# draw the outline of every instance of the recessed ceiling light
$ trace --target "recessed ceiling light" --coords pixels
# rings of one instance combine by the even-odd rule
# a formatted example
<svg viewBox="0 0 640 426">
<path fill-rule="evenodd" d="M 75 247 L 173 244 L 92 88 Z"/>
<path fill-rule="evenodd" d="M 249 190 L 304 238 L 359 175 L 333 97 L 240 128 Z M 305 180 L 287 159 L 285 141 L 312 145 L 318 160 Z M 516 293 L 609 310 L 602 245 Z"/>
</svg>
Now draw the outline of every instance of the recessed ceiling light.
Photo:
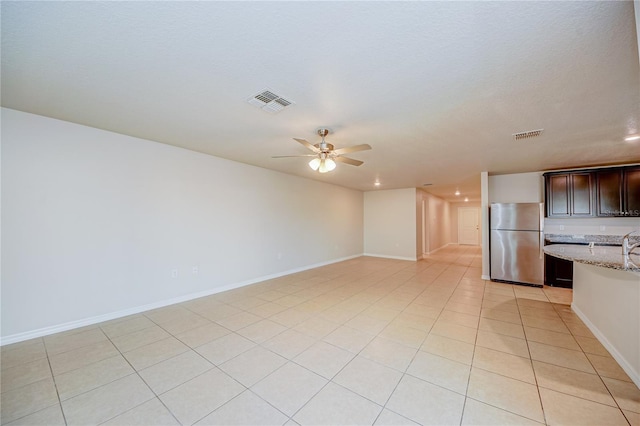
<svg viewBox="0 0 640 426">
<path fill-rule="evenodd" d="M 377 181 L 373 184 L 376 186 L 380 186 L 382 184 L 378 181 Z"/>
<path fill-rule="evenodd" d="M 625 137 L 625 139 L 624 140 L 628 142 L 638 140 L 640 140 L 640 135 L 630 135 L 632 136 Z"/>
<path fill-rule="evenodd" d="M 468 197 L 465 197 L 464 201 L 467 202 L 469 201 Z"/>
<path fill-rule="evenodd" d="M 460 195 L 460 191 L 458 190 L 456 190 L 455 195 L 458 196 Z"/>
</svg>

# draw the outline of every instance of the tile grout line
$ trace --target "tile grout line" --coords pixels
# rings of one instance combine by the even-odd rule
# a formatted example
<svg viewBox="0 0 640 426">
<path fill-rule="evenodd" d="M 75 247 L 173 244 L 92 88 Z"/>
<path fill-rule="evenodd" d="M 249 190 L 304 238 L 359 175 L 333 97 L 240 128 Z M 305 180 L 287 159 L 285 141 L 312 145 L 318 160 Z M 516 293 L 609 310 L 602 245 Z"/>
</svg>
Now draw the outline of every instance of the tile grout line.
<svg viewBox="0 0 640 426">
<path fill-rule="evenodd" d="M 415 377 L 407 372 L 408 369 L 415 360 L 426 340 L 431 334 L 434 327 L 438 320 L 442 319 L 443 314 L 446 309 L 447 304 L 451 303 L 452 299 L 456 296 L 456 292 L 463 290 L 460 288 L 462 280 L 471 267 L 471 263 L 463 267 L 465 268 L 465 272 L 458 278 L 456 283 L 454 287 L 450 285 L 433 285 L 437 281 L 437 277 L 440 277 L 448 268 L 453 267 L 459 267 L 464 265 L 462 265 L 451 263 L 444 269 L 439 271 L 438 275 L 430 280 L 428 284 L 419 284 L 418 286 L 418 281 L 413 281 L 414 278 L 422 272 L 429 268 L 421 269 L 415 268 L 415 269 L 411 266 L 403 266 L 402 268 L 398 268 L 398 264 L 389 265 L 391 266 L 386 269 L 393 270 L 395 271 L 391 274 L 383 273 L 384 277 L 379 280 L 375 282 L 365 286 L 361 283 L 365 282 L 361 279 L 355 279 L 348 282 L 341 283 L 340 285 L 335 285 L 331 282 L 339 277 L 350 275 L 351 274 L 344 274 L 334 277 L 326 279 L 321 283 L 317 283 L 313 281 L 313 277 L 308 277 L 300 282 L 313 282 L 313 285 L 320 285 L 324 283 L 329 283 L 330 290 L 321 293 L 313 294 L 313 292 L 309 293 L 309 289 L 313 288 L 313 286 L 304 286 L 306 287 L 299 286 L 295 292 L 290 294 L 295 294 L 299 293 L 304 292 L 305 296 L 305 301 L 299 304 L 294 306 L 286 309 L 292 309 L 296 307 L 306 303 L 311 302 L 324 295 L 334 297 L 337 301 L 335 305 L 323 309 L 319 311 L 314 310 L 312 305 L 311 310 L 305 311 L 310 314 L 308 318 L 301 322 L 299 322 L 292 326 L 279 323 L 277 323 L 285 327 L 282 331 L 259 342 L 249 339 L 253 344 L 252 348 L 259 347 L 285 359 L 285 363 L 277 369 L 271 372 L 267 375 L 259 380 L 256 384 L 260 382 L 279 370 L 290 362 L 303 368 L 312 374 L 317 375 L 314 371 L 307 368 L 297 363 L 292 359 L 299 355 L 299 354 L 290 357 L 281 355 L 273 350 L 268 348 L 262 345 L 287 331 L 292 330 L 296 331 L 295 327 L 303 322 L 313 318 L 323 319 L 321 314 L 334 306 L 345 304 L 344 308 L 348 310 L 355 308 L 352 312 L 356 312 L 354 315 L 350 316 L 348 320 L 340 322 L 339 324 L 336 324 L 337 328 L 320 338 L 319 339 L 314 336 L 307 335 L 306 333 L 302 333 L 313 339 L 315 344 L 319 342 L 323 342 L 331 346 L 344 350 L 346 350 L 342 347 L 324 340 L 326 338 L 338 329 L 342 327 L 353 328 L 346 324 L 351 320 L 360 315 L 363 315 L 367 310 L 376 305 L 381 307 L 385 304 L 380 302 L 386 299 L 394 306 L 398 306 L 402 305 L 402 309 L 398 310 L 395 308 L 391 309 L 396 312 L 394 316 L 389 321 L 385 320 L 385 327 L 381 330 L 374 334 L 370 334 L 374 337 L 363 347 L 356 352 L 353 352 L 349 350 L 346 352 L 350 352 L 352 356 L 348 362 L 344 365 L 329 379 L 319 376 L 328 381 L 312 396 L 291 416 L 289 416 L 273 405 L 261 397 L 251 390 L 251 387 L 247 387 L 234 378 L 223 370 L 216 364 L 210 361 L 196 350 L 196 349 L 186 344 L 172 333 L 170 333 L 163 327 L 159 324 L 147 317 L 151 322 L 169 334 L 167 335 L 174 338 L 183 344 L 188 348 L 187 351 L 170 357 L 165 360 L 159 362 L 146 367 L 144 368 L 149 368 L 167 360 L 173 359 L 189 351 L 196 353 L 198 357 L 203 359 L 211 363 L 212 367 L 205 372 L 197 375 L 196 378 L 215 368 L 223 372 L 227 376 L 242 386 L 244 390 L 215 409 L 209 413 L 205 415 L 205 417 L 216 411 L 237 398 L 239 396 L 248 390 L 252 392 L 253 395 L 256 395 L 262 400 L 275 409 L 279 412 L 283 414 L 292 421 L 294 416 L 301 410 L 309 404 L 321 391 L 327 387 L 330 382 L 359 396 L 379 406 L 382 405 L 362 395 L 357 392 L 345 387 L 334 381 L 339 374 L 349 365 L 356 357 L 360 356 L 365 349 L 371 342 L 374 338 L 375 339 L 379 337 L 382 338 L 381 333 L 387 328 L 403 314 L 417 315 L 407 311 L 412 304 L 422 295 L 430 288 L 440 290 L 445 290 L 448 295 L 444 304 L 442 308 L 440 308 L 438 315 L 433 321 L 433 322 L 427 330 L 418 327 L 411 323 L 403 324 L 397 324 L 403 327 L 407 327 L 414 330 L 418 330 L 424 332 L 425 334 L 424 338 L 421 339 L 421 343 L 415 351 L 411 359 L 403 371 L 400 371 L 401 375 L 400 378 L 393 388 L 391 392 L 382 406 L 382 408 L 376 417 L 376 421 L 381 416 L 385 409 L 395 413 L 394 411 L 389 409 L 386 407 L 388 403 L 397 389 L 399 384 L 406 376 Z M 527 299 L 526 294 L 514 294 L 514 299 L 516 302 L 516 306 L 517 310 L 520 320 L 520 326 L 525 336 L 523 340 L 525 340 L 527 346 L 527 350 L 529 357 L 529 362 L 533 370 L 533 360 L 530 347 L 530 342 L 524 329 L 522 306 L 525 306 L 520 304 L 519 299 Z M 606 388 L 609 395 L 613 399 L 617 409 L 621 412 L 628 421 L 627 417 L 622 410 L 618 402 L 613 395 L 611 391 L 604 381 L 604 376 L 601 375 L 595 367 L 591 359 L 587 355 L 582 346 L 578 343 L 579 350 L 574 350 L 574 351 L 583 353 L 584 356 L 587 356 L 589 363 L 595 371 L 595 375 L 599 377 L 601 384 Z M 569 333 L 568 335 L 572 336 L 576 340 L 577 340 L 573 330 L 567 326 L 568 320 L 564 316 L 560 315 L 559 308 L 560 307 L 556 306 L 557 302 L 552 302 L 548 295 L 544 292 L 545 303 L 549 303 L 553 306 L 555 314 L 559 316 L 563 324 L 569 328 Z M 390 282 L 390 286 L 388 286 L 392 289 L 383 293 L 381 292 L 376 292 L 375 299 L 358 297 L 370 289 L 380 289 L 384 288 L 384 281 L 388 279 Z M 469 369 L 473 369 L 473 363 L 475 359 L 478 340 L 478 333 L 480 330 L 479 322 L 482 320 L 482 309 L 483 303 L 480 305 L 480 313 L 478 317 L 478 322 L 476 328 L 475 326 L 476 332 L 475 339 L 474 341 L 471 362 Z M 534 375 L 535 385 L 537 389 L 538 393 L 538 398 L 540 402 L 543 413 L 543 417 L 545 422 L 547 421 L 546 415 L 542 401 L 540 392 L 541 388 L 538 383 L 538 376 L 534 369 Z M 51 360 L 49 356 L 47 351 L 46 353 L 47 361 L 49 365 L 49 369 L 53 379 L 56 387 L 56 391 L 58 399 L 58 402 L 64 418 L 64 412 L 62 409 L 62 405 L 57 387 L 57 384 L 53 375 Z M 466 408 L 467 399 L 476 399 L 468 397 L 468 393 L 470 381 L 470 374 L 467 380 L 466 389 L 464 395 L 465 398 L 463 404 L 461 414 L 461 422 L 462 422 Z M 147 382 L 141 377 L 139 373 L 124 356 L 124 355 L 117 346 L 116 349 L 118 352 L 125 360 L 130 366 L 133 370 L 139 376 L 146 386 L 150 388 Z M 193 313 L 201 317 L 206 319 L 208 323 L 215 324 L 226 329 L 227 328 L 203 316 L 197 312 L 193 311 L 188 308 L 183 306 L 183 308 L 188 310 Z M 558 392 L 572 397 L 581 399 L 586 401 L 598 403 L 604 406 L 611 407 L 611 406 L 587 399 L 569 394 L 565 394 L 564 392 L 558 391 L 551 389 L 555 392 Z M 483 302 L 489 299 L 486 299 L 487 293 L 487 281 L 483 279 L 483 292 L 481 300 Z M 482 402 L 483 403 L 501 410 L 507 412 L 511 413 L 520 417 L 527 418 L 527 417 L 510 411 L 503 408 L 497 407 L 493 405 Z M 392 277 L 398 276 L 401 280 L 405 273 L 412 276 L 400 282 L 394 281 Z M 241 337 L 246 338 L 237 332 L 243 329 L 251 326 L 253 324 L 250 324 L 236 331 L 231 330 L 229 334 L 234 334 Z M 266 320 L 271 321 L 270 319 L 273 315 L 268 316 L 258 315 L 262 318 L 258 322 Z M 520 381 L 524 383 L 531 383 L 517 379 L 497 373 L 493 373 L 501 376 Z M 447 390 L 451 391 L 451 390 L 443 386 L 438 385 L 427 380 L 426 382 Z M 374 360 L 366 358 L 370 361 L 380 365 L 386 368 L 391 368 Z M 392 339 L 390 340 L 400 345 L 405 346 L 403 342 Z M 229 360 L 225 361 L 225 363 L 237 357 L 251 349 L 251 348 L 235 356 Z M 63 353 L 69 352 L 73 350 L 80 349 L 90 345 L 83 346 L 66 351 L 62 352 Z M 369 333 L 365 331 L 357 329 L 352 329 L 364 334 L 369 335 Z M 249 293 L 244 297 L 258 297 L 253 293 Z M 541 345 L 547 346 L 556 347 L 555 345 L 550 345 L 546 343 L 540 342 Z M 347 291 L 348 288 L 357 288 L 359 291 Z M 543 330 L 552 331 L 546 328 L 538 327 L 534 327 L 534 328 Z M 415 288 L 422 288 L 421 292 L 415 293 Z M 241 311 L 246 312 L 252 313 L 251 312 L 242 308 L 237 308 Z M 115 346 L 111 340 L 111 339 L 108 335 L 107 340 L 114 346 Z M 131 408 L 124 412 L 128 412 L 138 407 L 138 406 Z M 405 298 L 408 295 L 412 296 L 407 302 Z M 173 417 L 173 413 L 165 406 L 165 407 Z M 356 285 L 350 287 L 350 283 L 357 283 Z M 157 394 L 152 390 L 152 393 L 159 399 Z M 405 418 L 405 416 L 397 412 L 396 414 Z M 225 336 L 221 336 L 211 341 L 212 342 L 220 338 Z M 360 310 L 360 304 L 365 307 Z M 176 387 L 186 383 L 186 381 L 176 386 Z M 46 345 L 43 340 L 43 345 L 45 345 L 45 352 L 46 350 Z M 445 356 L 444 358 L 456 361 Z M 105 334 L 104 330 L 100 329 L 102 333 Z M 296 281 L 292 281 L 289 285 L 293 285 L 292 283 Z M 371 273 L 366 276 L 370 276 L 374 273 Z M 273 302 L 267 301 L 264 304 Z M 496 320 L 494 321 L 505 322 L 500 320 Z M 562 368 L 566 368 L 568 367 L 557 366 Z M 557 365 L 555 364 L 549 363 L 549 365 Z M 104 384 L 97 388 L 107 385 Z M 441 356 L 442 355 L 433 354 L 437 356 Z M 146 401 L 139 405 L 141 405 L 147 402 Z M 306 351 L 308 348 L 302 351 L 302 352 Z M 451 312 L 459 312 L 457 311 L 450 311 Z M 557 347 L 562 348 L 562 345 Z M 401 262 L 400 265 L 404 265 Z M 502 334 L 501 332 L 496 334 Z M 69 370 L 74 372 L 75 370 Z M 574 371 L 580 371 L 579 369 Z M 194 380 L 192 378 L 188 380 Z M 536 299 L 530 299 L 533 300 L 538 300 Z M 540 361 L 541 362 L 547 364 L 547 363 Z M 344 291 L 339 291 L 342 289 Z M 311 294 L 311 296 L 307 295 Z M 414 348 L 410 346 L 409 347 Z M 65 420 L 66 423 L 66 417 Z"/>
<path fill-rule="evenodd" d="M 574 339 L 580 348 L 583 354 L 589 363 L 596 373 L 602 384 L 622 414 L 629 424 L 631 424 L 630 420 L 627 417 L 619 403 L 607 385 L 602 376 L 598 370 L 580 344 L 576 338 L 576 336 L 572 330 L 567 326 L 567 321 L 559 315 L 560 318 L 568 329 L 571 335 Z M 554 306 L 554 310 L 557 311 L 555 307 Z M 552 391 L 559 392 L 559 391 L 552 390 Z M 564 393 L 563 391 L 559 393 Z M 580 399 L 585 399 L 584 397 Z M 598 403 L 597 401 L 592 401 Z"/>
<path fill-rule="evenodd" d="M 122 351 L 115 345 L 109 336 L 106 337 L 110 342 L 116 349 L 120 355 L 131 368 L 134 372 L 122 378 L 127 377 L 135 374 L 145 385 L 154 396 L 155 397 L 144 401 L 141 403 L 124 411 L 100 423 L 105 423 L 121 415 L 131 411 L 150 401 L 155 398 L 163 405 L 175 420 L 180 424 L 179 420 L 175 416 L 168 408 L 150 386 L 144 378 L 140 375 L 138 370 L 134 367 L 126 357 Z M 91 390 L 84 392 L 86 393 L 104 386 L 117 380 L 123 379 L 121 378 L 100 386 Z M 148 319 L 153 322 L 149 317 Z M 172 335 L 171 333 L 168 334 Z"/>
<path fill-rule="evenodd" d="M 486 289 L 486 280 L 483 280 L 483 288 L 482 301 L 480 307 L 480 312 L 478 320 L 478 327 L 476 332 L 476 336 L 474 341 L 473 350 L 471 361 L 469 368 L 469 375 L 467 380 L 467 384 L 465 390 L 465 396 L 462 409 L 460 420 L 460 425 L 462 425 L 467 404 L 468 395 L 469 391 L 469 387 L 471 379 L 471 374 L 473 367 L 473 362 L 475 359 L 476 350 L 477 346 L 478 336 L 480 329 L 480 321 L 482 317 L 482 307 L 484 304 Z"/>
<path fill-rule="evenodd" d="M 514 294 L 516 298 L 516 304 L 522 327 L 523 334 L 524 334 L 528 352 L 529 354 L 529 360 L 534 377 L 536 389 L 536 391 L 542 412 L 543 418 L 543 423 L 548 425 L 547 414 L 543 402 L 538 381 L 538 376 L 533 365 L 533 358 L 530 347 L 529 342 L 526 331 L 524 327 L 524 322 L 522 319 L 522 313 L 520 307 L 520 303 L 518 302 L 518 298 L 517 294 Z M 543 293 L 546 299 L 546 294 Z"/>
</svg>

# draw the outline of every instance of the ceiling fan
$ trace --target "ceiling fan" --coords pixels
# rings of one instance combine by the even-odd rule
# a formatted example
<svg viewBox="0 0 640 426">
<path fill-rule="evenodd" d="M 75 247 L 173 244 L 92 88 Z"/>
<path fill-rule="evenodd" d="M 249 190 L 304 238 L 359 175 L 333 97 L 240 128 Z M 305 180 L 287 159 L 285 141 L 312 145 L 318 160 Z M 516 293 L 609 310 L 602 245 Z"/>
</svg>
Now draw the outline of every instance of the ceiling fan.
<svg viewBox="0 0 640 426">
<path fill-rule="evenodd" d="M 314 145 L 303 139 L 292 138 L 313 152 L 313 154 L 301 155 L 279 156 L 275 156 L 271 158 L 306 157 L 315 157 L 309 163 L 310 168 L 321 173 L 329 172 L 335 169 L 336 165 L 336 161 L 355 166 L 363 165 L 362 161 L 349 158 L 341 155 L 359 151 L 370 150 L 371 146 L 367 144 L 363 144 L 345 148 L 335 149 L 333 145 L 325 141 L 325 137 L 331 132 L 326 128 L 321 128 L 316 131 L 322 139 L 320 143 Z"/>
</svg>

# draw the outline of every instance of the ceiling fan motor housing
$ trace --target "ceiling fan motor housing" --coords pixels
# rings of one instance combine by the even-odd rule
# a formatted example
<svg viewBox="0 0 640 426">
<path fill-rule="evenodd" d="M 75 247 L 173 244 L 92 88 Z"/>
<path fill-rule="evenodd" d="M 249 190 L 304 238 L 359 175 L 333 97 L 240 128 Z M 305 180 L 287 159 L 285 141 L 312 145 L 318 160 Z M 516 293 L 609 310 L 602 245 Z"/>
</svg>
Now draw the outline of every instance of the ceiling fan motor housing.
<svg viewBox="0 0 640 426">
<path fill-rule="evenodd" d="M 313 145 L 317 148 L 320 149 L 323 153 L 327 153 L 334 150 L 334 145 L 321 141 L 323 142 Z"/>
<path fill-rule="evenodd" d="M 324 153 L 329 153 L 329 152 L 334 150 L 334 146 L 332 144 L 325 142 L 324 138 L 331 132 L 328 128 L 318 128 L 317 133 L 320 137 L 321 135 L 322 141 L 319 143 L 314 145 L 315 147 L 319 149 Z"/>
</svg>

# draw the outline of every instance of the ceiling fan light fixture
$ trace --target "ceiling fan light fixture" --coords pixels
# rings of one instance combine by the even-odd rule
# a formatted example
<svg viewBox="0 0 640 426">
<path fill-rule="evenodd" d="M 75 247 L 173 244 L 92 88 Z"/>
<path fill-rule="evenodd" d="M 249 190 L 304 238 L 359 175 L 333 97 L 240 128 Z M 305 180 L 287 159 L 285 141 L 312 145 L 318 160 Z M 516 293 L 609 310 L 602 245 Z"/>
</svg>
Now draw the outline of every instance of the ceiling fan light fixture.
<svg viewBox="0 0 640 426">
<path fill-rule="evenodd" d="M 276 156 L 271 158 L 300 157 L 314 157 L 308 164 L 311 169 L 320 173 L 325 173 L 333 171 L 336 167 L 336 161 L 354 166 L 359 166 L 363 164 L 363 161 L 357 160 L 344 156 L 345 154 L 367 150 L 371 150 L 371 146 L 367 144 L 362 144 L 344 148 L 336 149 L 332 144 L 325 142 L 325 136 L 331 132 L 326 128 L 321 128 L 316 131 L 322 139 L 320 143 L 314 145 L 303 139 L 297 138 L 292 138 L 304 146 L 314 154 L 298 155 Z"/>
<path fill-rule="evenodd" d="M 320 158 L 313 158 L 308 164 L 311 169 L 315 171 L 317 171 L 320 166 L 321 162 Z"/>
<path fill-rule="evenodd" d="M 335 169 L 336 167 L 336 162 L 329 158 L 326 159 L 324 159 L 320 160 L 319 168 L 318 169 L 319 173 L 326 173 L 331 171 Z"/>
</svg>

